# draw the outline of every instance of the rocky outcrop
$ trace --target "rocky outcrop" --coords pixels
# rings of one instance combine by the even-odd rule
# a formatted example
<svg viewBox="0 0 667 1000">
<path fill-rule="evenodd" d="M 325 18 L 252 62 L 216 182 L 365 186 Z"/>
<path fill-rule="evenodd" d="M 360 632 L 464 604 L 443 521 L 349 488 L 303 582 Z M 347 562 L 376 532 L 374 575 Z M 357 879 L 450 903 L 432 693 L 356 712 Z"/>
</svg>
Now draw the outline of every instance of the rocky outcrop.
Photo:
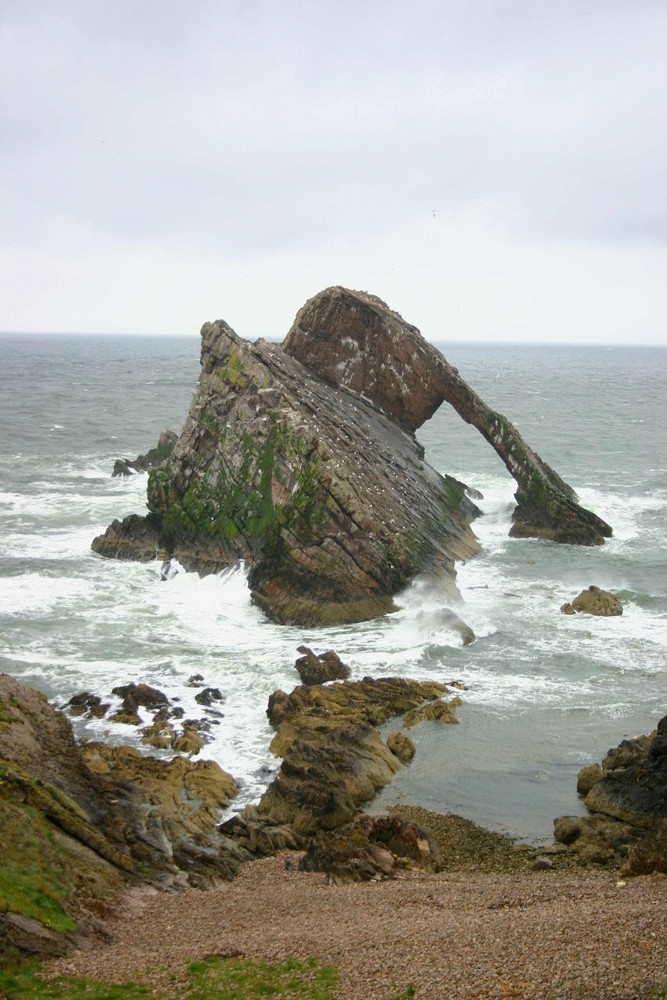
<svg viewBox="0 0 667 1000">
<path fill-rule="evenodd" d="M 555 821 L 555 838 L 585 859 L 600 862 L 625 861 L 627 874 L 642 874 L 652 870 L 667 872 L 667 716 L 658 723 L 657 731 L 649 735 L 622 741 L 618 748 L 611 749 L 600 765 L 587 766 L 580 772 L 577 786 L 591 815 L 582 817 L 561 817 Z"/>
<path fill-rule="evenodd" d="M 213 762 L 192 763 L 181 757 L 168 762 L 144 758 L 136 750 L 92 744 L 77 746 L 67 716 L 51 706 L 40 692 L 19 684 L 7 675 L 0 674 L 0 957 L 7 948 L 23 953 L 60 954 L 87 933 L 95 933 L 97 903 L 128 884 L 149 883 L 160 886 L 200 885 L 231 877 L 247 854 L 238 845 L 228 842 L 217 830 L 218 815 L 236 791 L 234 781 Z"/>
<path fill-rule="evenodd" d="M 227 878 L 234 874 L 237 866 L 224 852 L 220 852 L 221 842 L 217 829 L 221 811 L 226 808 L 239 791 L 234 779 L 215 762 L 208 760 L 192 762 L 180 755 L 169 761 L 148 757 L 129 746 L 115 746 L 94 742 L 81 746 L 81 755 L 91 773 L 110 780 L 119 789 L 137 817 L 134 834 L 144 842 L 152 845 L 182 871 L 190 873 L 190 884 L 204 885 L 216 873 Z"/>
<path fill-rule="evenodd" d="M 449 724 L 456 724 L 459 722 L 454 710 L 462 704 L 460 697 L 456 696 L 448 702 L 437 701 L 409 711 L 403 716 L 403 725 L 407 728 L 411 728 L 419 723 L 426 721 L 437 721 Z"/>
<path fill-rule="evenodd" d="M 486 406 L 420 333 L 375 297 L 335 287 L 319 294 L 300 311 L 284 345 L 243 342 L 223 320 L 202 327 L 201 375 L 184 428 L 166 465 L 148 475 L 148 517 L 133 515 L 114 523 L 92 543 L 95 551 L 109 557 L 144 560 L 176 558 L 185 568 L 205 573 L 245 560 L 254 599 L 276 622 L 312 625 L 366 620 L 393 609 L 393 597 L 420 572 L 441 579 L 444 592 L 454 592 L 454 564 L 477 551 L 469 525 L 477 510 L 460 483 L 429 468 L 413 432 L 445 399 L 489 439 L 519 483 L 513 532 L 589 544 L 600 541 L 612 529 L 577 504 L 573 491 L 532 452 L 509 422 Z"/>
<path fill-rule="evenodd" d="M 350 389 L 373 402 L 413 433 L 445 402 L 449 403 L 466 422 L 474 426 L 494 448 L 518 484 L 511 534 L 516 537 L 543 537 L 559 542 L 591 545 L 602 543 L 613 531 L 604 521 L 578 504 L 575 492 L 530 448 L 509 420 L 486 405 L 435 347 L 376 296 L 332 286 L 317 295 L 302 307 L 285 342 L 286 351 L 301 361 L 304 366 L 332 384 Z"/>
<path fill-rule="evenodd" d="M 582 613 L 598 616 L 619 616 L 623 614 L 623 605 L 613 594 L 592 585 L 583 591 L 571 602 L 567 602 L 561 606 L 561 612 L 571 615 Z"/>
<path fill-rule="evenodd" d="M 144 472 L 161 467 L 169 457 L 178 439 L 178 435 L 173 430 L 165 430 L 161 432 L 157 446 L 151 449 L 144 455 L 139 455 L 135 460 L 123 459 L 116 459 L 112 473 L 112 477 L 126 477 L 140 472 Z"/>
<path fill-rule="evenodd" d="M 394 731 L 387 736 L 386 742 L 388 747 L 398 758 L 403 764 L 407 764 L 414 758 L 416 751 L 416 747 L 413 741 L 404 733 L 400 731 Z"/>
<path fill-rule="evenodd" d="M 388 816 L 361 816 L 355 822 L 335 831 L 320 831 L 309 843 L 299 863 L 300 870 L 325 872 L 327 883 L 370 881 L 393 877 L 398 869 L 409 866 L 431 871 L 440 870 L 435 849 L 427 832 L 416 824 L 395 814 Z"/>
<path fill-rule="evenodd" d="M 278 691 L 271 697 L 267 714 L 277 731 L 270 748 L 284 760 L 280 772 L 259 803 L 259 811 L 269 814 L 275 820 L 291 823 L 299 833 L 311 834 L 318 829 L 334 829 L 351 821 L 361 804 L 370 800 L 401 766 L 400 758 L 383 741 L 376 727 L 388 719 L 428 701 L 436 701 L 448 690 L 442 685 L 430 682 L 406 681 L 394 678 L 378 679 L 365 678 L 361 681 L 336 684 L 326 688 L 301 686 L 288 695 Z"/>
<path fill-rule="evenodd" d="M 270 697 L 267 715 L 276 732 L 270 748 L 283 760 L 280 770 L 258 804 L 226 823 L 223 832 L 234 836 L 244 847 L 254 842 L 264 851 L 270 844 L 291 842 L 303 845 L 320 830 L 334 830 L 353 822 L 362 804 L 372 799 L 402 765 L 400 757 L 387 746 L 376 727 L 390 718 L 442 697 L 448 690 L 444 685 L 393 678 L 365 678 L 360 681 L 344 681 L 325 686 L 299 686 L 289 694 L 278 690 Z"/>
</svg>

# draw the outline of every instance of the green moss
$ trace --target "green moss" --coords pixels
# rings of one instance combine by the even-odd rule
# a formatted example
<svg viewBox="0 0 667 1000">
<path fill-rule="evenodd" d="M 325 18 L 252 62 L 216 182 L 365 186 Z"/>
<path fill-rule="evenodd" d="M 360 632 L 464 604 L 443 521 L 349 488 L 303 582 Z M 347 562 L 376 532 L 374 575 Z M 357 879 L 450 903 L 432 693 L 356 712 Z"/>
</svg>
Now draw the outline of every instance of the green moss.
<svg viewBox="0 0 667 1000">
<path fill-rule="evenodd" d="M 316 458 L 307 456 L 306 444 L 300 436 L 292 434 L 284 423 L 276 421 L 262 442 L 246 431 L 241 434 L 239 445 L 240 464 L 232 471 L 222 457 L 195 473 L 183 495 L 177 498 L 170 466 L 149 475 L 148 507 L 159 522 L 158 527 L 173 538 L 190 539 L 204 537 L 232 543 L 242 536 L 251 544 L 275 543 L 281 526 L 309 528 L 326 516 L 326 507 L 318 489 Z M 273 503 L 274 481 L 287 489 L 285 479 L 293 484 L 284 503 Z M 211 433 L 220 434 L 216 426 Z"/>
<path fill-rule="evenodd" d="M 229 385 L 243 387 L 247 384 L 249 380 L 244 368 L 243 363 L 237 351 L 233 350 L 230 355 L 226 364 L 218 368 L 214 373 L 214 378 L 225 385 Z"/>
<path fill-rule="evenodd" d="M 177 496 L 173 482 L 173 473 L 168 462 L 163 468 L 150 470 L 148 475 L 147 494 L 147 506 L 152 514 L 159 515 L 170 507 L 176 500 Z"/>
<path fill-rule="evenodd" d="M 202 962 L 192 963 L 189 967 L 194 991 L 191 995 L 194 1000 L 195 996 L 204 1000 L 236 1000 L 240 997 L 274 996 L 284 998 L 310 998 L 314 1000 L 335 1000 L 336 971 L 330 967 L 320 967 L 313 959 L 305 963 L 292 959 L 279 963 L 272 963 L 263 959 L 250 960 L 225 958 L 214 956 Z"/>
<path fill-rule="evenodd" d="M 447 513 L 452 512 L 458 509 L 465 496 L 464 491 L 458 482 L 448 476 L 441 476 L 442 487 L 446 497 L 446 501 Z"/>
</svg>

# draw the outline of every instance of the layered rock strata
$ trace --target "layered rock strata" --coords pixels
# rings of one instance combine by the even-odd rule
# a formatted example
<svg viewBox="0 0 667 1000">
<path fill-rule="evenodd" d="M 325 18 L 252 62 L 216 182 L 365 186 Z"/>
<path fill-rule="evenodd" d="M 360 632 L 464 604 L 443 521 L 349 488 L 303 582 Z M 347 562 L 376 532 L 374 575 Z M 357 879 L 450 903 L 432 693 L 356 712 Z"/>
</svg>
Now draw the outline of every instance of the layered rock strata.
<svg viewBox="0 0 667 1000">
<path fill-rule="evenodd" d="M 454 593 L 454 565 L 478 549 L 469 525 L 477 510 L 460 483 L 429 468 L 413 432 L 446 400 L 489 440 L 519 484 L 513 534 L 532 534 L 567 542 L 599 543 L 612 529 L 578 505 L 573 491 L 531 450 L 507 419 L 489 409 L 420 333 L 374 296 L 335 287 L 319 294 L 302 308 L 283 346 L 262 341 L 249 345 L 222 320 L 202 327 L 201 377 L 183 430 L 166 464 L 148 475 L 148 517 L 133 515 L 114 523 L 92 543 L 95 551 L 108 557 L 144 560 L 175 558 L 187 569 L 208 573 L 245 560 L 255 601 L 277 622 L 305 625 L 342 623 L 368 619 L 393 609 L 393 597 L 418 573 L 441 578 L 444 593 Z"/>
</svg>

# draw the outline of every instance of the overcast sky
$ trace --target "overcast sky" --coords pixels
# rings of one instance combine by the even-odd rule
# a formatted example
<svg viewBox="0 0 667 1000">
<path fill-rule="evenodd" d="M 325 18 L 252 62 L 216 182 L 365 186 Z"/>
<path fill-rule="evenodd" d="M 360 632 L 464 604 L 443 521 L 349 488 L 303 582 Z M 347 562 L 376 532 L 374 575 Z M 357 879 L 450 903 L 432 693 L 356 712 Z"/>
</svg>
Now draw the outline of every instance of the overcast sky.
<svg viewBox="0 0 667 1000">
<path fill-rule="evenodd" d="M 0 0 L 1 147 L 0 166 L 0 330 L 197 334 L 203 321 L 224 318 L 243 336 L 283 336 L 302 302 L 327 285 L 340 284 L 376 293 L 431 339 L 546 340 L 667 344 L 667 3 L 663 0 L 309 0 Z"/>
</svg>

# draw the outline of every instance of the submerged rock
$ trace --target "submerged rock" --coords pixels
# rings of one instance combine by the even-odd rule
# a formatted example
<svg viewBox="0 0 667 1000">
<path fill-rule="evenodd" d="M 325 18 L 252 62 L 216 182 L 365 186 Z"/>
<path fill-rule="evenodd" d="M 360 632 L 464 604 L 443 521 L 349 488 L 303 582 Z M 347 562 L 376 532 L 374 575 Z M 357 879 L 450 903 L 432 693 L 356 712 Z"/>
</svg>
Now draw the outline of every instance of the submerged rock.
<svg viewBox="0 0 667 1000">
<path fill-rule="evenodd" d="M 245 559 L 254 600 L 278 623 L 324 625 L 365 620 L 393 610 L 393 597 L 421 572 L 437 579 L 445 592 L 455 594 L 455 561 L 466 559 L 478 549 L 469 524 L 478 512 L 459 481 L 437 473 L 427 465 L 413 431 L 446 399 L 492 443 L 519 484 L 514 532 L 593 545 L 612 532 L 601 520 L 578 506 L 573 491 L 533 453 L 505 417 L 490 411 L 419 332 L 374 296 L 333 287 L 310 300 L 298 315 L 284 345 L 244 342 L 223 320 L 202 327 L 201 376 L 185 426 L 166 465 L 148 476 L 148 517 L 131 516 L 111 524 L 93 543 L 94 551 L 109 557 L 145 560 L 176 558 L 187 569 L 208 573 Z"/>
</svg>

